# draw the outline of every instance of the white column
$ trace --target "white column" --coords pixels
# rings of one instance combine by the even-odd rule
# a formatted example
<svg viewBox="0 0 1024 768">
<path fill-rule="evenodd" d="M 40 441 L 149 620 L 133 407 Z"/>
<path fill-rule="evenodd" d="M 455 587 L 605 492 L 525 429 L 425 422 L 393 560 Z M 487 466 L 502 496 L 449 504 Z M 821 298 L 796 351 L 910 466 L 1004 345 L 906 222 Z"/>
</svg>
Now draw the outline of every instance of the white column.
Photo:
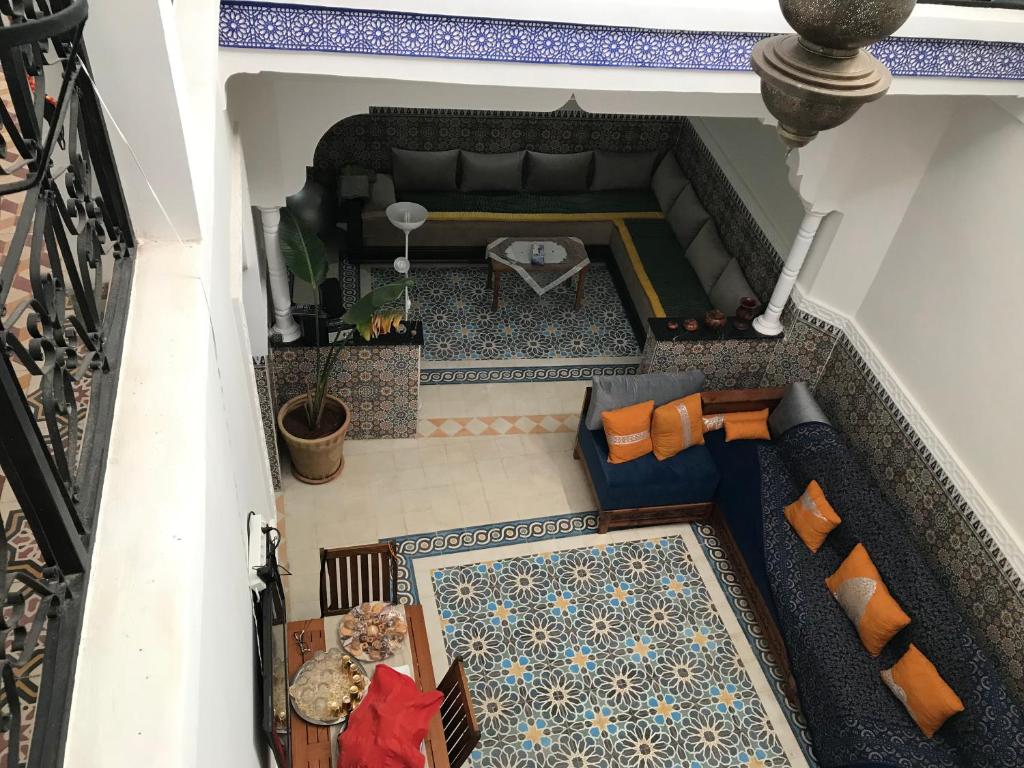
<svg viewBox="0 0 1024 768">
<path fill-rule="evenodd" d="M 275 206 L 260 206 L 261 218 L 267 262 L 269 287 L 274 309 L 274 322 L 271 331 L 279 335 L 284 342 L 296 341 L 301 335 L 301 330 L 292 315 L 290 294 L 287 271 L 280 248 L 279 236 L 280 208 Z"/>
<path fill-rule="evenodd" d="M 758 333 L 768 336 L 775 336 L 782 333 L 781 315 L 791 294 L 800 270 L 808 254 L 816 233 L 825 214 L 812 211 L 805 214 L 796 237 L 787 257 L 782 271 L 778 279 L 765 312 L 753 320 L 753 327 Z"/>
</svg>

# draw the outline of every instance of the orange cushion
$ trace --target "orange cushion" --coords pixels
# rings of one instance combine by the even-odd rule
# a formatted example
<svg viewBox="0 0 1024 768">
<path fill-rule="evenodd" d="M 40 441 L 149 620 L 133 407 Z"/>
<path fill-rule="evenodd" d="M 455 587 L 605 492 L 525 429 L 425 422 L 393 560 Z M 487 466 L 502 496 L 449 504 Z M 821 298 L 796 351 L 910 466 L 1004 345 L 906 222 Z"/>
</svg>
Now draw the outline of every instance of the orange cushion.
<svg viewBox="0 0 1024 768">
<path fill-rule="evenodd" d="M 768 425 L 768 408 L 760 411 L 751 411 L 727 413 L 725 419 L 726 441 L 749 439 L 759 439 L 770 440 Z"/>
<path fill-rule="evenodd" d="M 863 544 L 857 544 L 849 555 L 832 575 L 826 579 L 826 585 L 839 602 L 855 626 L 862 642 L 872 657 L 877 657 L 888 641 L 911 621 L 910 617 L 903 611 L 889 592 Z"/>
<path fill-rule="evenodd" d="M 701 395 L 698 393 L 672 401 L 653 410 L 651 433 L 654 454 L 658 460 L 663 460 L 671 457 L 690 447 L 704 443 L 704 436 Z"/>
<path fill-rule="evenodd" d="M 841 523 L 841 519 L 826 499 L 820 486 L 816 480 L 812 480 L 805 491 L 798 500 L 784 507 L 784 515 L 806 546 L 814 553 L 818 551 L 830 532 Z"/>
<path fill-rule="evenodd" d="M 609 450 L 609 463 L 623 463 L 638 458 L 651 452 L 653 448 L 651 437 L 651 421 L 654 404 L 653 399 L 644 402 L 618 409 L 603 412 L 601 416 Z"/>
<path fill-rule="evenodd" d="M 911 643 L 908 650 L 894 666 L 881 672 L 883 681 L 906 708 L 915 722 L 926 736 L 931 738 L 949 717 L 964 710 L 962 701 L 943 679 L 935 666 Z"/>
</svg>

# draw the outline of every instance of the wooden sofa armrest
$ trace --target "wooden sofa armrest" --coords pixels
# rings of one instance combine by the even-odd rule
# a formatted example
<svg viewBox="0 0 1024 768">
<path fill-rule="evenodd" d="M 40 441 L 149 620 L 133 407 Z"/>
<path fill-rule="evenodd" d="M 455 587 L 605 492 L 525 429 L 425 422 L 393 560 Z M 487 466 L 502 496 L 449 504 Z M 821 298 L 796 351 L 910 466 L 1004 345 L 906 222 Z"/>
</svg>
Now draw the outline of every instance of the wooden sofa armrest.
<svg viewBox="0 0 1024 768">
<path fill-rule="evenodd" d="M 785 387 L 775 387 L 771 388 L 759 388 L 706 391 L 702 393 L 702 409 L 704 414 L 717 414 L 744 411 L 761 410 L 765 409 L 774 410 L 781 400 L 785 391 Z"/>
</svg>

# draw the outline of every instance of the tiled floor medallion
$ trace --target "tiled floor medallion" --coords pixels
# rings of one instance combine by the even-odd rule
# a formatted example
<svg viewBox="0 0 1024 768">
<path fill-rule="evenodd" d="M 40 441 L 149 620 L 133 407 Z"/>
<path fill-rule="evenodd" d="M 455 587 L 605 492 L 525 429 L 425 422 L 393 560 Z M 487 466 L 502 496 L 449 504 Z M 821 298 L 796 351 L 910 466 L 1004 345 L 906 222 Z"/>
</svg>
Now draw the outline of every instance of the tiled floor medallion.
<svg viewBox="0 0 1024 768">
<path fill-rule="evenodd" d="M 419 437 L 429 437 L 491 436 L 500 435 L 564 433 L 575 432 L 579 421 L 579 414 L 557 414 L 553 415 L 509 416 L 486 416 L 472 417 L 419 419 Z"/>
<path fill-rule="evenodd" d="M 411 275 L 416 284 L 412 290 L 412 315 L 426 322 L 424 362 L 464 360 L 517 360 L 551 364 L 553 358 L 626 357 L 638 356 L 641 351 L 609 271 L 602 265 L 593 264 L 586 278 L 584 304 L 578 311 L 574 309 L 575 279 L 539 297 L 519 278 L 507 274 L 501 284 L 501 304 L 497 311 L 491 311 L 491 290 L 486 287 L 486 268 L 479 266 L 440 267 L 414 267 Z M 378 286 L 395 279 L 395 273 L 387 268 L 371 268 L 371 285 Z"/>
<path fill-rule="evenodd" d="M 662 768 L 720 766 L 774 766 L 814 764 L 802 718 L 785 703 L 779 680 L 750 611 L 736 610 L 736 596 L 728 593 L 736 579 L 709 527 L 697 532 L 681 525 L 650 539 L 640 530 L 636 541 L 587 536 L 597 530 L 595 514 L 587 513 L 400 538 L 395 541 L 401 555 L 400 584 L 435 606 L 446 651 L 465 658 L 484 737 L 471 759 L 475 768 L 545 768 L 558 766 Z M 436 567 L 414 566 L 414 560 L 450 555 Z M 531 551 L 507 557 L 509 544 L 533 544 Z M 551 540 L 578 536 L 581 546 Z M 504 548 L 489 560 L 483 549 Z M 420 590 L 411 582 L 415 567 Z"/>
</svg>

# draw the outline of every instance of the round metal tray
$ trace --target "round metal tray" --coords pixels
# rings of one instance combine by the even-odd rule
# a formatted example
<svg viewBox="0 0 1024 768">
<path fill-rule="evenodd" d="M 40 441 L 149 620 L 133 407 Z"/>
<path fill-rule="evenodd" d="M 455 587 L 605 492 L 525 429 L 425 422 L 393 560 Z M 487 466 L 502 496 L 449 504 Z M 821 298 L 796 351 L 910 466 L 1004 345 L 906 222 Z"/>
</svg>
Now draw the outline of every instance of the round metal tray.
<svg viewBox="0 0 1024 768">
<path fill-rule="evenodd" d="M 331 726 L 339 724 L 347 718 L 347 713 L 333 714 L 328 705 L 331 701 L 340 703 L 345 695 L 351 695 L 350 690 L 353 684 L 353 673 L 361 676 L 358 684 L 359 692 L 353 696 L 357 707 L 368 687 L 369 682 L 365 669 L 360 662 L 339 648 L 333 648 L 327 651 L 319 651 L 297 671 L 288 692 L 292 708 L 303 719 L 316 725 Z M 349 663 L 355 666 L 355 673 L 349 671 Z M 347 664 L 344 657 L 351 661 Z"/>
</svg>

